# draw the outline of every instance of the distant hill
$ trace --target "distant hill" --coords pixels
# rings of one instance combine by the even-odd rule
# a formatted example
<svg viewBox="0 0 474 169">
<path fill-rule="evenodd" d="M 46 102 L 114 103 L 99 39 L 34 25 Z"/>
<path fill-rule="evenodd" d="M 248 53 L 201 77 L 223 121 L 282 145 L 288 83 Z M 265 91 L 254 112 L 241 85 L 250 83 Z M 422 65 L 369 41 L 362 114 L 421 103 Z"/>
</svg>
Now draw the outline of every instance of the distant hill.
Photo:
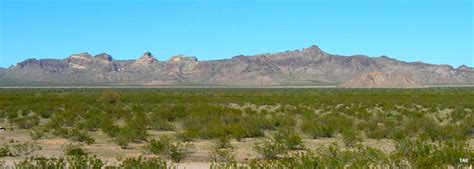
<svg viewBox="0 0 474 169">
<path fill-rule="evenodd" d="M 360 87 L 373 84 L 363 82 L 371 72 L 378 72 L 384 75 L 397 75 L 409 80 L 407 84 L 402 83 L 396 86 L 411 85 L 412 82 L 421 85 L 474 85 L 474 69 L 466 66 L 455 68 L 449 65 L 436 65 L 419 62 L 410 62 L 399 61 L 385 56 L 377 57 L 370 57 L 362 55 L 348 56 L 333 55 L 325 52 L 315 45 L 308 48 L 271 54 L 263 54 L 251 56 L 236 56 L 229 59 L 206 61 L 200 61 L 195 57 L 190 57 L 182 55 L 175 56 L 166 61 L 161 61 L 153 56 L 150 52 L 146 52 L 136 60 L 114 60 L 112 56 L 104 53 L 93 56 L 88 53 L 74 54 L 64 59 L 28 59 L 8 69 L 0 69 L 0 85 L 6 86 L 11 85 L 31 85 L 35 84 L 50 85 L 255 85 L 259 86 L 268 85 L 339 85 L 352 79 L 352 84 L 357 83 Z M 355 77 L 361 77 L 358 81 Z M 390 82 L 392 77 L 388 76 Z"/>
<path fill-rule="evenodd" d="M 359 75 L 352 79 L 340 84 L 339 87 L 348 88 L 413 88 L 420 87 L 422 86 L 418 84 L 412 80 L 402 75 L 397 75 L 387 74 L 380 72 L 371 72 L 369 73 L 365 73 L 361 75 Z"/>
</svg>

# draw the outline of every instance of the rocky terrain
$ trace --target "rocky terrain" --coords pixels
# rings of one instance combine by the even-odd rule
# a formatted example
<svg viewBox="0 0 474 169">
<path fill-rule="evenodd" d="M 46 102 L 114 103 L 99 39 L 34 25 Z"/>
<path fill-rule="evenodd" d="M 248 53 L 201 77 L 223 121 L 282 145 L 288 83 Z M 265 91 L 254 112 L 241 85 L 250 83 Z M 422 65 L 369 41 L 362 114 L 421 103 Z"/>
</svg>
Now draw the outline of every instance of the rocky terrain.
<svg viewBox="0 0 474 169">
<path fill-rule="evenodd" d="M 368 73 L 365 73 L 345 82 L 341 83 L 338 87 L 349 88 L 410 88 L 423 87 L 412 80 L 405 77 L 406 76 L 400 75 L 387 74 L 380 72 L 372 72 Z"/>
<path fill-rule="evenodd" d="M 395 86 L 404 86 L 413 84 L 426 85 L 474 85 L 474 69 L 466 66 L 455 68 L 449 65 L 436 65 L 419 62 L 407 62 L 395 60 L 385 56 L 377 57 L 370 57 L 362 55 L 348 56 L 333 55 L 325 52 L 315 45 L 308 48 L 271 54 L 263 54 L 251 56 L 236 55 L 230 59 L 207 61 L 200 61 L 195 57 L 190 57 L 182 55 L 174 56 L 165 62 L 156 58 L 148 51 L 136 60 L 114 60 L 112 56 L 104 53 L 93 56 L 88 53 L 74 54 L 64 59 L 28 59 L 16 65 L 6 69 L 0 69 L 0 85 L 4 86 L 31 85 L 337 85 L 351 80 L 355 83 L 354 77 L 362 77 L 369 72 L 380 72 L 381 74 L 398 75 L 402 76 L 409 84 L 395 84 Z M 378 86 L 377 81 L 358 84 Z M 358 80 L 364 82 L 369 77 Z"/>
</svg>

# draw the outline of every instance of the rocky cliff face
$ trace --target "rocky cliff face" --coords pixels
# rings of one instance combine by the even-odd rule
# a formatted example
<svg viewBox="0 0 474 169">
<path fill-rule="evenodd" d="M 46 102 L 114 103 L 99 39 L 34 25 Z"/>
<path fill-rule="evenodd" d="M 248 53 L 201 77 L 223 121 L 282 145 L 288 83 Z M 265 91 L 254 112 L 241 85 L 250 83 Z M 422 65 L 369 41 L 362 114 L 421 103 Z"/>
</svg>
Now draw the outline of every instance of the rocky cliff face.
<svg viewBox="0 0 474 169">
<path fill-rule="evenodd" d="M 104 53 L 93 56 L 87 53 L 74 54 L 62 60 L 48 59 L 28 59 L 11 68 L 0 71 L 0 85 L 5 84 L 1 82 L 14 82 L 19 85 L 27 85 L 32 82 L 39 82 L 47 84 L 64 85 L 337 85 L 370 72 L 379 72 L 383 74 L 400 75 L 418 84 L 424 85 L 429 84 L 474 84 L 474 69 L 466 66 L 455 68 L 448 65 L 435 65 L 417 62 L 411 63 L 396 60 L 385 56 L 379 57 L 369 57 L 361 55 L 351 56 L 343 56 L 328 54 L 315 45 L 301 50 L 288 51 L 271 54 L 263 54 L 252 56 L 236 56 L 229 59 L 210 61 L 200 61 L 195 57 L 190 57 L 182 55 L 175 56 L 167 61 L 159 61 L 150 52 L 146 52 L 135 60 L 114 60 L 112 56 Z"/>
</svg>

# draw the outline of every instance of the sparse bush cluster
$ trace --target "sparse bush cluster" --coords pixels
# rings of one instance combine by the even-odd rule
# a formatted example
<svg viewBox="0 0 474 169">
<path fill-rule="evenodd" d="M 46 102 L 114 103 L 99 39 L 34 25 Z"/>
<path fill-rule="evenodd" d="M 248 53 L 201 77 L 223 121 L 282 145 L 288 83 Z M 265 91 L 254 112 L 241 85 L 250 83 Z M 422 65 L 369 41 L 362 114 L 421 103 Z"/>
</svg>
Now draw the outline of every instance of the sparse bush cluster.
<svg viewBox="0 0 474 169">
<path fill-rule="evenodd" d="M 339 165 L 333 160 L 365 155 L 384 161 L 384 165 L 404 165 L 426 167 L 430 161 L 438 160 L 434 165 L 464 165 L 454 162 L 454 156 L 469 156 L 473 150 L 463 144 L 474 136 L 474 90 L 470 88 L 429 88 L 427 89 L 263 89 L 77 89 L 0 89 L 0 123 L 14 127 L 10 130 L 28 130 L 33 139 L 53 138 L 57 137 L 92 145 L 96 142 L 91 132 L 103 132 L 114 143 L 123 148 L 131 148 L 129 143 L 147 143 L 152 152 L 177 161 L 183 160 L 189 153 L 187 143 L 198 139 L 218 140 L 211 153 L 216 162 L 226 162 L 233 161 L 233 150 L 230 140 L 243 141 L 250 138 L 259 140 L 254 148 L 262 157 L 270 160 L 262 161 L 258 160 L 248 165 L 261 165 L 265 164 L 281 166 L 290 165 L 301 166 L 312 165 L 312 159 L 322 166 Z M 337 151 L 329 147 L 324 150 L 297 155 L 293 152 L 305 152 L 301 138 L 319 139 L 324 138 L 338 138 L 344 143 Z M 376 150 L 360 146 L 367 139 L 385 139 L 396 141 L 397 149 L 394 154 L 382 155 Z M 146 166 L 167 166 L 159 160 L 131 159 L 128 164 L 140 163 Z M 173 139 L 164 137 L 157 140 L 150 139 L 151 131 L 175 131 Z M 361 158 L 343 163 L 350 166 L 377 165 L 373 160 Z M 9 156 L 15 154 L 12 145 L 0 147 L 0 156 Z M 71 159 L 48 159 L 60 165 Z M 29 162 L 41 162 L 47 159 L 31 158 Z M 420 154 L 424 152 L 430 155 L 422 154 L 427 159 L 420 159 Z M 328 156 L 335 152 L 338 156 Z"/>
<path fill-rule="evenodd" d="M 164 156 L 170 159 L 175 162 L 179 162 L 185 158 L 190 154 L 192 153 L 193 145 L 189 143 L 183 143 L 179 141 L 175 141 L 170 138 L 171 137 L 164 136 L 157 140 L 152 139 L 149 144 L 149 148 L 150 152 Z"/>
<path fill-rule="evenodd" d="M 443 168 L 448 166 L 458 168 L 467 167 L 473 164 L 472 162 L 463 163 L 458 160 L 463 158 L 469 161 L 474 158 L 474 152 L 468 148 L 464 142 L 446 142 L 433 144 L 422 138 L 401 140 L 397 142 L 396 150 L 390 154 L 385 153 L 380 150 L 359 144 L 356 145 L 351 148 L 345 148 L 340 146 L 336 143 L 322 147 L 316 150 L 293 154 L 289 154 L 278 159 L 260 160 L 252 160 L 248 162 L 240 164 L 232 163 L 214 163 L 211 168 L 302 168 L 368 168 L 372 167 L 381 168 Z"/>
<path fill-rule="evenodd" d="M 95 156 L 86 156 L 76 156 L 56 157 L 52 157 L 48 158 L 44 157 L 30 157 L 23 160 L 15 164 L 14 168 L 94 168 L 92 169 L 100 168 L 104 168 L 117 169 L 121 168 L 130 169 L 140 168 L 149 169 L 164 169 L 177 168 L 171 164 L 169 164 L 164 160 L 157 158 L 145 158 L 141 157 L 133 158 L 128 158 L 121 161 L 119 165 L 113 164 L 107 164 Z"/>
<path fill-rule="evenodd" d="M 303 143 L 301 137 L 291 129 L 281 129 L 269 137 L 267 137 L 262 140 L 257 141 L 254 146 L 254 150 L 264 158 L 267 159 L 276 159 L 281 155 L 285 154 L 286 153 L 290 150 L 295 150 L 302 149 L 303 147 Z"/>
<path fill-rule="evenodd" d="M 0 147 L 0 157 L 5 157 L 9 156 L 12 157 L 25 156 L 29 155 L 35 151 L 40 150 L 41 150 L 41 147 L 36 144 L 29 142 L 20 142 L 12 140 L 9 143 L 5 144 Z"/>
</svg>

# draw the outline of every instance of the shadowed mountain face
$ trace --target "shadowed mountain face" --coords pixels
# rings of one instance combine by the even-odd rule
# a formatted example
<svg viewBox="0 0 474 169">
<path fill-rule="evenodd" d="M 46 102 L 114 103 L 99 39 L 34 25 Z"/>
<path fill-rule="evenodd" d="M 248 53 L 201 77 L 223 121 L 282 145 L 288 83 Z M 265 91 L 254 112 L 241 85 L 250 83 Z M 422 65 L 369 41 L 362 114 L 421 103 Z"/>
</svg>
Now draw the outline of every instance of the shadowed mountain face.
<svg viewBox="0 0 474 169">
<path fill-rule="evenodd" d="M 447 65 L 435 65 L 418 62 L 409 63 L 385 57 L 369 57 L 361 55 L 353 56 L 341 56 L 325 53 L 316 46 L 312 46 L 301 50 L 288 51 L 272 54 L 264 54 L 252 56 L 236 56 L 229 59 L 210 61 L 198 61 L 196 57 L 189 57 L 181 55 L 173 56 L 169 61 L 159 61 L 148 51 L 136 60 L 115 60 L 109 55 L 104 53 L 93 56 L 87 53 L 74 54 L 62 60 L 52 59 L 28 59 L 8 69 L 0 69 L 0 85 L 29 85 L 33 84 L 56 85 L 337 85 L 367 73 L 374 72 L 401 75 L 417 84 L 425 85 L 430 84 L 461 85 L 474 84 L 474 69 L 466 66 L 461 66 L 457 68 Z"/>
</svg>

